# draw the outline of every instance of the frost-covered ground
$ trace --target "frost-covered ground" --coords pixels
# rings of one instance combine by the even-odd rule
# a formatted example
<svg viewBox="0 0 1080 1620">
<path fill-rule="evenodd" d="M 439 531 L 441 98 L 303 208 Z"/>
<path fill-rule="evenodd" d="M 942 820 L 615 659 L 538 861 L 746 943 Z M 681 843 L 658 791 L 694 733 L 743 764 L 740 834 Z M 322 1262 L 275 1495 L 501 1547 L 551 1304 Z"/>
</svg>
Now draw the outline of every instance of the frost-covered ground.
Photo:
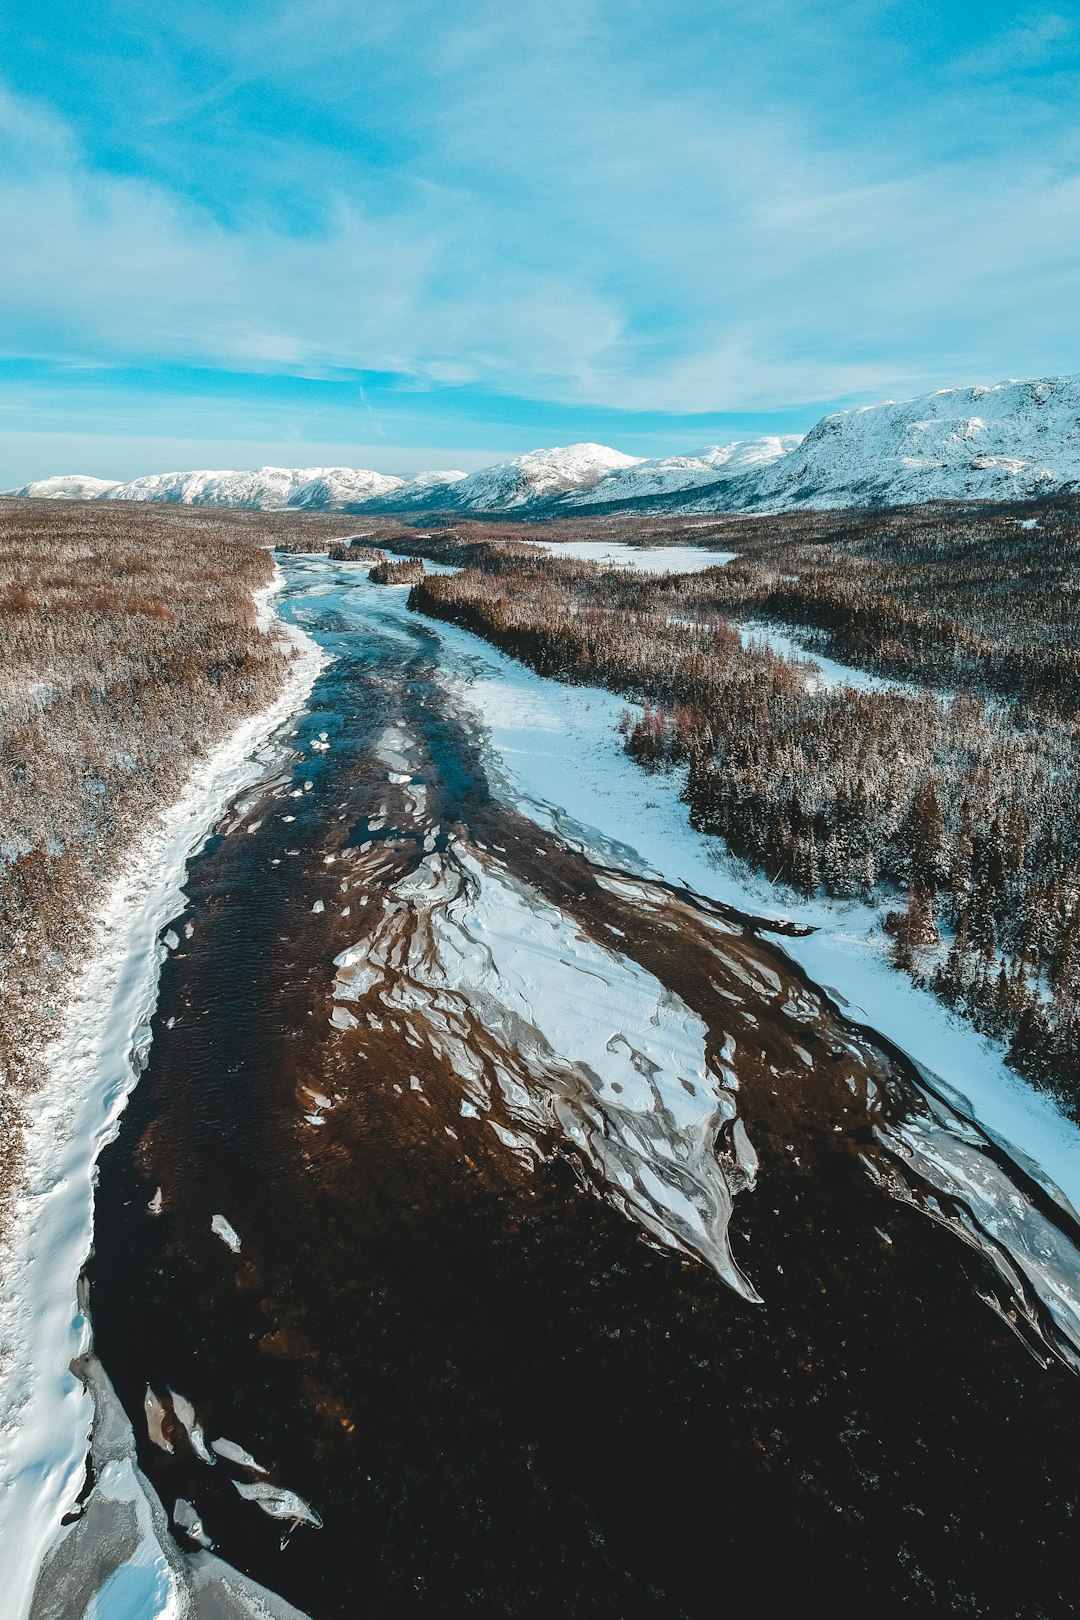
<svg viewBox="0 0 1080 1620">
<path fill-rule="evenodd" d="M 181 906 L 185 867 L 235 795 L 264 775 L 276 753 L 271 735 L 306 700 L 324 656 L 300 630 L 290 629 L 297 652 L 280 695 L 269 709 L 248 719 L 208 756 L 173 807 L 148 828 L 142 844 L 99 911 L 95 946 L 71 986 L 63 1033 L 43 1056 L 48 1080 L 36 1103 L 28 1132 L 26 1181 L 3 1253 L 0 1292 L 0 1564 L 4 1579 L 3 1615 L 19 1620 L 28 1610 L 36 1572 L 62 1514 L 71 1507 L 83 1483 L 87 1439 L 93 1416 L 93 1400 L 70 1364 L 89 1349 L 89 1325 L 77 1304 L 78 1280 L 91 1245 L 96 1161 L 112 1137 L 147 1050 L 160 965 L 167 948 L 158 936 Z M 149 1572 L 140 1551 L 129 1577 L 114 1576 L 111 1601 L 119 1602 L 121 1587 L 142 1595 L 157 1589 L 159 1571 Z M 163 1574 L 162 1603 L 135 1610 L 141 1615 L 177 1613 L 169 1580 Z M 256 595 L 260 624 L 269 623 L 269 595 L 283 583 L 280 574 L 274 586 Z M 110 1619 L 128 1609 L 92 1607 L 87 1613 Z"/>
<path fill-rule="evenodd" d="M 847 687 L 876 692 L 895 690 L 913 692 L 921 690 L 916 683 L 882 677 L 833 660 L 804 645 L 793 632 L 780 629 L 754 620 L 738 627 L 743 647 L 754 645 L 764 646 L 787 659 L 807 666 L 806 684 L 809 691 Z"/>
<path fill-rule="evenodd" d="M 613 541 L 579 541 L 559 543 L 530 539 L 529 543 L 556 557 L 586 561 L 655 574 L 696 572 L 728 563 L 734 558 L 734 553 L 708 550 L 694 546 L 679 546 L 651 549 L 640 548 Z"/>
</svg>

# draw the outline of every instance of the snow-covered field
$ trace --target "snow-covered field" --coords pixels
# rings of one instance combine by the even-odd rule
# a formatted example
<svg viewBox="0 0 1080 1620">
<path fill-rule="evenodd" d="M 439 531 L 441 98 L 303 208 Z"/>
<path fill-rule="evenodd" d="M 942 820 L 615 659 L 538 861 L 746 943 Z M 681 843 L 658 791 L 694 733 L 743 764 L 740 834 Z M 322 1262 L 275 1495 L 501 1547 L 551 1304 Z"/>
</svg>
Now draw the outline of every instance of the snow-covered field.
<svg viewBox="0 0 1080 1620">
<path fill-rule="evenodd" d="M 912 692 L 922 690 L 915 683 L 881 677 L 831 659 L 803 645 L 793 633 L 755 620 L 738 627 L 742 646 L 761 645 L 789 660 L 806 666 L 806 684 L 809 691 L 848 687 L 877 692 L 896 690 Z"/>
<path fill-rule="evenodd" d="M 558 543 L 530 538 L 529 543 L 557 558 L 594 562 L 604 565 L 656 574 L 697 572 L 731 562 L 735 554 L 691 546 L 677 546 L 657 548 L 642 548 L 615 541 L 578 541 Z"/>
<path fill-rule="evenodd" d="M 175 805 L 152 825 L 96 917 L 96 944 L 72 982 L 63 1032 L 44 1055 L 47 1084 L 36 1100 L 27 1137 L 27 1179 L 2 1258 L 0 1301 L 0 1563 L 4 1582 L 3 1615 L 18 1620 L 27 1613 L 37 1568 L 56 1527 L 81 1486 L 94 1402 L 70 1365 L 89 1345 L 89 1325 L 77 1307 L 77 1283 L 91 1244 L 96 1161 L 114 1134 L 148 1046 L 160 964 L 167 952 L 160 931 L 182 905 L 181 887 L 188 859 L 199 848 L 236 794 L 262 777 L 277 752 L 271 738 L 279 726 L 303 704 L 325 657 L 309 638 L 292 626 L 288 633 L 297 651 L 281 694 L 269 709 L 244 721 L 199 767 Z M 256 598 L 261 623 L 269 621 L 269 596 L 282 584 L 281 576 Z M 131 1590 L 149 1590 L 145 1570 L 132 1572 Z M 168 1613 L 168 1605 L 137 1613 Z M 106 1618 L 129 1613 L 117 1607 Z"/>
</svg>

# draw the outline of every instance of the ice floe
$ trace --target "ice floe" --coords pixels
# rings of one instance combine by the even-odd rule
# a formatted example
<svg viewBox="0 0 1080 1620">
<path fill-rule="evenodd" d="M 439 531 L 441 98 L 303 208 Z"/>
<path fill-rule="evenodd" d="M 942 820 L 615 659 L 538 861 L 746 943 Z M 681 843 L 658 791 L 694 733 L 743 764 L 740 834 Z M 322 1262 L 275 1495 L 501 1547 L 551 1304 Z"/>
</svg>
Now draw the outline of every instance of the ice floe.
<svg viewBox="0 0 1080 1620">
<path fill-rule="evenodd" d="M 220 1437 L 211 1441 L 211 1450 L 225 1460 L 256 1473 L 264 1474 L 268 1471 L 258 1463 L 251 1454 L 238 1444 L 226 1438 Z"/>
<path fill-rule="evenodd" d="M 235 1253 L 239 1253 L 241 1249 L 241 1241 L 236 1231 L 224 1215 L 217 1213 L 211 1219 L 211 1230 Z"/>
<path fill-rule="evenodd" d="M 302 1498 L 294 1492 L 274 1485 L 265 1481 L 233 1481 L 234 1487 L 241 1497 L 256 1504 L 261 1510 L 271 1517 L 286 1522 L 292 1531 L 301 1525 L 308 1525 L 316 1529 L 322 1527 L 323 1521 L 317 1512 Z"/>
<path fill-rule="evenodd" d="M 194 1406 L 187 1398 L 170 1388 L 169 1393 L 176 1416 L 186 1435 L 194 1453 L 202 1461 L 212 1467 L 216 1460 L 207 1447 L 204 1432 L 196 1417 Z"/>
<path fill-rule="evenodd" d="M 752 1300 L 757 1293 L 732 1256 L 728 1236 L 733 1193 L 751 1182 L 753 1155 L 744 1131 L 732 1142 L 727 1169 L 716 1154 L 717 1137 L 729 1131 L 736 1112 L 722 1081 L 707 1065 L 703 1022 L 636 962 L 587 938 L 573 922 L 493 861 L 451 839 L 445 854 L 430 853 L 391 887 L 376 931 L 336 958 L 335 997 L 353 1000 L 380 988 L 379 1002 L 389 1010 L 423 1015 L 415 1025 L 463 1081 L 461 1113 L 467 1119 L 492 1110 L 494 1079 L 502 1112 L 536 1139 L 553 1130 L 571 1144 L 591 1168 L 611 1201 L 661 1242 L 705 1259 L 731 1287 Z M 522 1147 L 520 1129 L 511 1133 L 514 1150 Z"/>
</svg>

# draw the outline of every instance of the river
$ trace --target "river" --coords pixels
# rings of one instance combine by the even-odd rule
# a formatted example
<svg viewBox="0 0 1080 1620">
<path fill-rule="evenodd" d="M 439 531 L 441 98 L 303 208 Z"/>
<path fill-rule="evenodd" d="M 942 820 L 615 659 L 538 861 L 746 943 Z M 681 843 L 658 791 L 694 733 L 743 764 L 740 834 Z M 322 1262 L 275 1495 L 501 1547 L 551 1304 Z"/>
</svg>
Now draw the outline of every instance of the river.
<svg viewBox="0 0 1080 1620">
<path fill-rule="evenodd" d="M 100 1169 L 89 1293 L 97 1353 L 133 1425 L 140 1464 L 191 1552 L 201 1543 L 311 1616 L 701 1616 L 750 1600 L 767 1614 L 794 1602 L 841 1615 L 922 1611 L 1045 1616 L 1070 1613 L 1080 1478 L 1076 1218 L 1052 1184 L 1014 1163 L 887 1039 L 846 1018 L 785 949 L 784 925 L 736 912 L 643 857 L 611 780 L 606 824 L 586 825 L 559 783 L 600 768 L 587 754 L 543 768 L 555 717 L 576 695 L 513 670 L 470 637 L 409 614 L 403 590 L 369 585 L 354 565 L 288 558 L 281 609 L 331 652 L 279 771 L 244 796 L 188 873 L 186 909 L 170 925 L 148 1064 Z M 546 791 L 522 791 L 516 750 Z"/>
</svg>

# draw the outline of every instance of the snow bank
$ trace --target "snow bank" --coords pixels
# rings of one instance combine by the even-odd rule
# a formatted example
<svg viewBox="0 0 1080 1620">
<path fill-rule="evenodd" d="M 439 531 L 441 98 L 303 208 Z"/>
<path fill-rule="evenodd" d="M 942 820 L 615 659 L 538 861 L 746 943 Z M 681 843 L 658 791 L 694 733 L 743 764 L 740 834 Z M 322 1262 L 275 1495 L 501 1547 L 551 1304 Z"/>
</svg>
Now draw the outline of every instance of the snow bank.
<svg viewBox="0 0 1080 1620">
<path fill-rule="evenodd" d="M 1017 1161 L 1080 1211 L 1080 1130 L 1047 1093 L 1039 1091 L 1005 1065 L 1003 1051 L 889 965 L 889 942 L 872 907 L 821 900 L 802 902 L 728 855 L 722 843 L 691 828 L 677 775 L 647 775 L 625 754 L 616 728 L 619 716 L 633 706 L 604 690 L 564 686 L 535 674 L 466 632 L 440 624 L 452 689 L 462 709 L 485 731 L 490 744 L 493 787 L 509 801 L 597 859 L 645 875 L 655 875 L 760 917 L 813 925 L 815 934 L 783 940 L 783 947 L 816 983 L 832 992 L 848 1016 L 882 1033 L 954 1093 L 956 1103 Z"/>
<path fill-rule="evenodd" d="M 160 930 L 183 905 L 182 888 L 187 861 L 202 845 L 234 795 L 263 776 L 276 751 L 270 740 L 278 727 L 304 702 L 326 657 L 309 637 L 290 625 L 285 630 L 296 651 L 280 695 L 268 709 L 246 720 L 201 763 L 177 802 L 150 827 L 97 914 L 94 945 L 72 983 L 63 1032 L 43 1056 L 47 1082 L 36 1100 L 27 1134 L 25 1186 L 4 1249 L 0 1307 L 0 1563 L 5 1583 L 4 1615 L 19 1620 L 27 1613 L 37 1570 L 61 1519 L 81 1487 L 93 1400 L 69 1364 L 88 1349 L 89 1327 L 77 1304 L 77 1284 L 91 1243 L 96 1160 L 112 1138 L 147 1051 L 160 965 L 166 953 Z M 257 612 L 268 622 L 270 596 L 283 583 L 279 572 L 272 585 L 257 594 Z M 125 1577 L 136 1585 L 150 1574 Z"/>
</svg>

